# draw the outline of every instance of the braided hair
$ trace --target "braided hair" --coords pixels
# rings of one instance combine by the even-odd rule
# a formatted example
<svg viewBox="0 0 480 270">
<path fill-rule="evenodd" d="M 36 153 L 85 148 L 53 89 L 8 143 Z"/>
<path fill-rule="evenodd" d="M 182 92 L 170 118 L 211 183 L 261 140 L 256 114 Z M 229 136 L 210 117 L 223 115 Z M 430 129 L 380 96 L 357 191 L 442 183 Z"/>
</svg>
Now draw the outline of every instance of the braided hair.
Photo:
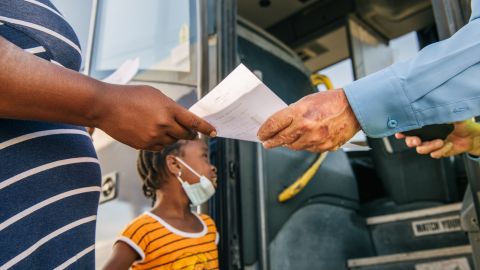
<svg viewBox="0 0 480 270">
<path fill-rule="evenodd" d="M 187 144 L 188 141 L 180 140 L 173 144 L 165 147 L 162 151 L 157 152 L 142 150 L 139 151 L 139 155 L 137 161 L 137 169 L 142 181 L 142 188 L 145 196 L 152 199 L 152 204 L 153 206 L 157 198 L 156 197 L 156 191 L 162 188 L 168 176 L 168 171 L 166 163 L 166 157 L 169 155 L 182 155 L 182 147 Z"/>
</svg>

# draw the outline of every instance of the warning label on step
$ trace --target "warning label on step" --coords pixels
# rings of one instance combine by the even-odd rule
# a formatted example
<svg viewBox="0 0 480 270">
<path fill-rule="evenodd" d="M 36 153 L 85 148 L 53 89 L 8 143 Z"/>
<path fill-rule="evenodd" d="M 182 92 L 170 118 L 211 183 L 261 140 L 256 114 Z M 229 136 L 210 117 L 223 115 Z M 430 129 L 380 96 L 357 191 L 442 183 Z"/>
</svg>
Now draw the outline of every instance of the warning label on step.
<svg viewBox="0 0 480 270">
<path fill-rule="evenodd" d="M 421 236 L 439 234 L 448 233 L 462 230 L 461 226 L 460 215 L 451 216 L 440 218 L 423 220 L 412 222 L 412 228 L 415 236 Z"/>
</svg>

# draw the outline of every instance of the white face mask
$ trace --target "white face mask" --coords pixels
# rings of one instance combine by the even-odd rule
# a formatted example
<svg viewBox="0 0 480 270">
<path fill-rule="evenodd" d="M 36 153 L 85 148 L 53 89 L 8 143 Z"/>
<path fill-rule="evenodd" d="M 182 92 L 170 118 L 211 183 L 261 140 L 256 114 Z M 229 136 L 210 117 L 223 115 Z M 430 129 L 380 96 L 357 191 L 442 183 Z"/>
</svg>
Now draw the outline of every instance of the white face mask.
<svg viewBox="0 0 480 270">
<path fill-rule="evenodd" d="M 177 157 L 174 157 L 194 174 L 200 178 L 199 182 L 194 184 L 190 184 L 182 179 L 180 173 L 177 177 L 181 184 L 186 194 L 190 201 L 193 206 L 197 206 L 209 200 L 213 196 L 215 192 L 215 188 L 210 180 L 206 177 L 199 174 L 192 168 L 181 159 Z"/>
</svg>

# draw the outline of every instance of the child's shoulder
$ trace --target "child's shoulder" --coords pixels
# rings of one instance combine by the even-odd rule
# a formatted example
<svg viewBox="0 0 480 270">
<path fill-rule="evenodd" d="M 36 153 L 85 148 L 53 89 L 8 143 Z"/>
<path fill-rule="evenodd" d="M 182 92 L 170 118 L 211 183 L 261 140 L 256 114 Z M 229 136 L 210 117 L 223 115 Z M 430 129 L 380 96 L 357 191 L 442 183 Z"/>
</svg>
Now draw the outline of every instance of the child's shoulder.
<svg viewBox="0 0 480 270">
<path fill-rule="evenodd" d="M 215 225 L 215 223 L 213 219 L 209 216 L 206 214 L 201 213 L 200 215 L 199 213 L 199 217 L 205 222 L 207 226 L 211 225 Z"/>
<path fill-rule="evenodd" d="M 130 229 L 132 229 L 137 228 L 137 229 L 145 227 L 150 224 L 157 226 L 162 226 L 160 223 L 156 222 L 156 221 L 151 215 L 147 213 L 143 213 L 135 218 L 131 221 L 129 223 L 126 227 L 125 230 L 126 231 Z"/>
<path fill-rule="evenodd" d="M 152 215 L 147 212 L 146 212 L 142 214 L 133 219 L 130 223 L 140 224 L 151 223 L 155 221 L 155 220 L 152 216 Z"/>
</svg>

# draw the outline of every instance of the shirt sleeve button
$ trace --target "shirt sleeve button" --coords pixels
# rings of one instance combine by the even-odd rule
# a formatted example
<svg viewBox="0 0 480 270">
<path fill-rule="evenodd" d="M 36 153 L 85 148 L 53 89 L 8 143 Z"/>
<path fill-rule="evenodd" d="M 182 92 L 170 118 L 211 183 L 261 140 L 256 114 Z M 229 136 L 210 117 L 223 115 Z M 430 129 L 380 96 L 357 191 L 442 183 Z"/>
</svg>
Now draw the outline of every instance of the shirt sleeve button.
<svg viewBox="0 0 480 270">
<path fill-rule="evenodd" d="M 390 128 L 396 128 L 398 126 L 398 122 L 396 120 L 392 119 L 391 119 L 387 122 L 387 126 Z"/>
</svg>

